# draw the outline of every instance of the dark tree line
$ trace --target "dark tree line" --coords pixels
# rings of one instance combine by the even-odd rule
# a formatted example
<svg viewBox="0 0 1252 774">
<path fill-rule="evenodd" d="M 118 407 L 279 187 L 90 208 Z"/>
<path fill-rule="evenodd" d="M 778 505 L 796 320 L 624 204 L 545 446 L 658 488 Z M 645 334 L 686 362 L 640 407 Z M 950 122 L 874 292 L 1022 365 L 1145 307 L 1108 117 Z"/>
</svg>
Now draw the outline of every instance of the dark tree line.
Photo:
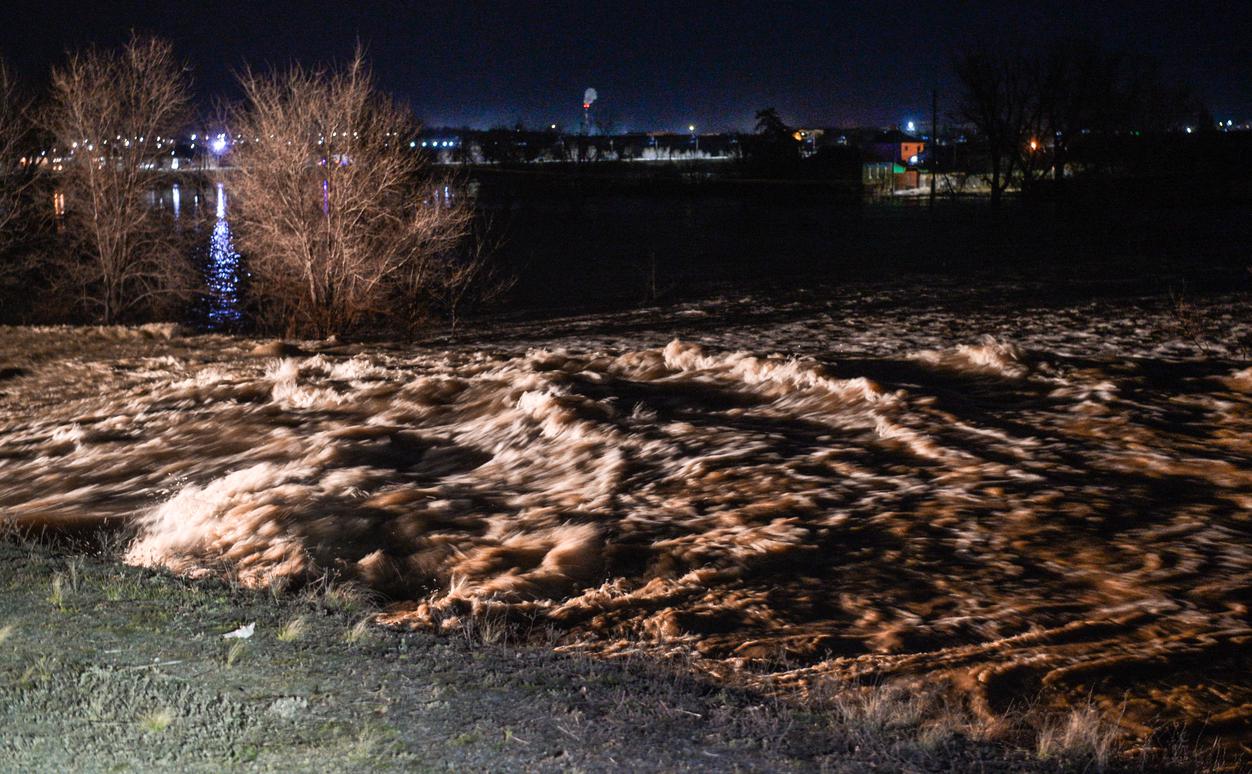
<svg viewBox="0 0 1252 774">
<path fill-rule="evenodd" d="M 958 52 L 952 62 L 961 87 L 954 118 L 974 129 L 987 154 L 992 201 L 998 201 L 1009 186 L 1017 182 L 1026 187 L 1049 175 L 1059 182 L 1083 138 L 1156 134 L 1175 129 L 1198 109 L 1185 88 L 1167 82 L 1155 61 L 1126 52 L 1109 50 L 1091 41 L 1062 40 L 1038 47 L 982 43 Z M 1112 164 L 1115 158 L 1105 155 L 1083 160 L 1089 164 Z"/>
<path fill-rule="evenodd" d="M 28 164 L 29 149 L 38 144 L 36 127 L 33 117 L 34 102 L 19 86 L 8 67 L 0 59 L 0 318 L 11 317 L 14 311 L 27 306 L 20 289 L 32 271 L 32 264 L 25 257 L 47 239 L 47 230 L 34 215 L 38 210 L 37 201 L 41 196 L 33 165 Z"/>
<path fill-rule="evenodd" d="M 739 173 L 751 178 L 790 179 L 817 181 L 858 181 L 861 173 L 861 156 L 857 149 L 849 146 L 828 144 L 802 154 L 803 144 L 795 128 L 787 124 L 773 106 L 756 111 L 753 135 L 742 137 L 742 156 L 739 160 Z"/>
</svg>

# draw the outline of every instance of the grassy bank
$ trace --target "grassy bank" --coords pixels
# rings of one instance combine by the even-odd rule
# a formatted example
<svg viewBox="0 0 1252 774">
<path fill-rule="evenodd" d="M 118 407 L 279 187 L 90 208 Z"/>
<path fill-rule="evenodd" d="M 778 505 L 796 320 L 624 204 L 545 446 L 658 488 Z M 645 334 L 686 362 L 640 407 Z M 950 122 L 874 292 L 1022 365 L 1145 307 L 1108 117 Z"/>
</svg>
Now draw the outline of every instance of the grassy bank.
<svg viewBox="0 0 1252 774">
<path fill-rule="evenodd" d="M 0 756 L 0 769 L 15 771 L 100 770 L 619 770 L 1041 771 L 1193 768 L 1200 760 L 1117 760 L 1090 729 L 1055 729 L 1048 748 L 1017 749 L 1001 741 L 979 740 L 955 723 L 935 722 L 917 697 L 887 691 L 804 706 L 703 682 L 674 667 L 641 660 L 598 660 L 500 641 L 505 633 L 481 627 L 453 637 L 383 630 L 368 623 L 371 601 L 351 588 L 330 584 L 286 594 L 249 591 L 218 581 L 194 582 L 122 565 L 107 554 L 10 539 L 0 542 Z M 250 623 L 254 633 L 247 639 L 222 637 Z"/>
</svg>

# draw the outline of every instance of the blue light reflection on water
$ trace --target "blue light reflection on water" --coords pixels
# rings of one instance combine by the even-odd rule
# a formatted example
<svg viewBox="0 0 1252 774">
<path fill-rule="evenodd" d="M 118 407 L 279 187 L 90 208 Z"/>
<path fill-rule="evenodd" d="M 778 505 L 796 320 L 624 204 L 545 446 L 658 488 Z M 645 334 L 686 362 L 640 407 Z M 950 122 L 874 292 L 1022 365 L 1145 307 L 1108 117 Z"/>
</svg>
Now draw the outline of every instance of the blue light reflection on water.
<svg viewBox="0 0 1252 774">
<path fill-rule="evenodd" d="M 219 182 L 216 186 L 216 218 L 210 240 L 208 260 L 206 267 L 206 280 L 209 291 L 208 320 L 215 327 L 230 327 L 239 323 L 241 318 L 239 306 L 239 256 L 234 248 L 232 235 L 226 215 L 226 195 L 223 184 Z"/>
</svg>

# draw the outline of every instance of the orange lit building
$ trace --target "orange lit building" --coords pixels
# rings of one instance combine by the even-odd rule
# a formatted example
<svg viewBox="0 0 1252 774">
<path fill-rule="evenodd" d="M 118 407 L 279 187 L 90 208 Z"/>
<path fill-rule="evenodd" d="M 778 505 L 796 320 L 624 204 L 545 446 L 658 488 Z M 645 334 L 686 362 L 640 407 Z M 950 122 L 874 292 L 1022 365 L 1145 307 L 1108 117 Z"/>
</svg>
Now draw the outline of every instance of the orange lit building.
<svg viewBox="0 0 1252 774">
<path fill-rule="evenodd" d="M 922 157 L 926 143 L 914 136 L 905 133 L 899 130 L 891 130 L 879 134 L 869 148 L 870 154 L 874 160 L 905 165 L 914 164 Z"/>
</svg>

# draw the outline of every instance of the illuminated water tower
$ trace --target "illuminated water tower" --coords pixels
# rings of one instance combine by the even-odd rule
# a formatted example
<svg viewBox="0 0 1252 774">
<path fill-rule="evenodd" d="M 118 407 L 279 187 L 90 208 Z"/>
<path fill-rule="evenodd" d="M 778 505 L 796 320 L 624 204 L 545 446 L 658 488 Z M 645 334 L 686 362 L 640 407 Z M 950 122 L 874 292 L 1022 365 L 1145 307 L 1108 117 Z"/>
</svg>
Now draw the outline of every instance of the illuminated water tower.
<svg viewBox="0 0 1252 774">
<path fill-rule="evenodd" d="M 585 90 L 582 107 L 584 112 L 583 119 L 583 134 L 588 136 L 591 132 L 591 117 L 590 112 L 592 104 L 598 97 L 596 90 L 590 87 Z"/>
</svg>

